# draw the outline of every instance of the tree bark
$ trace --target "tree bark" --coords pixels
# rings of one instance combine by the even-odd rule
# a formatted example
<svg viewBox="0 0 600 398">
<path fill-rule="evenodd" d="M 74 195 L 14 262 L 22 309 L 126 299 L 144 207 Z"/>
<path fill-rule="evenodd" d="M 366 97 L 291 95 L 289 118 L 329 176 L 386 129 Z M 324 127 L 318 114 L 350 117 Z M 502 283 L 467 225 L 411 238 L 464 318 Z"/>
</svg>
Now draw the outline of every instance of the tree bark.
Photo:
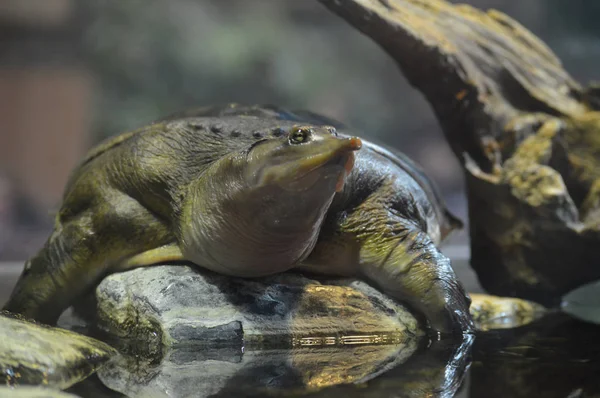
<svg viewBox="0 0 600 398">
<path fill-rule="evenodd" d="M 494 294 L 527 298 L 549 305 L 557 304 L 563 294 L 587 282 L 600 278 L 600 111 L 600 87 L 594 86 L 584 88 L 565 71 L 557 57 L 541 40 L 508 16 L 495 10 L 485 12 L 467 5 L 454 5 L 442 0 L 319 0 L 327 7 L 377 43 L 395 60 L 412 85 L 424 94 L 433 108 L 451 147 L 463 164 L 468 192 L 471 245 L 471 263 L 485 289 Z"/>
</svg>

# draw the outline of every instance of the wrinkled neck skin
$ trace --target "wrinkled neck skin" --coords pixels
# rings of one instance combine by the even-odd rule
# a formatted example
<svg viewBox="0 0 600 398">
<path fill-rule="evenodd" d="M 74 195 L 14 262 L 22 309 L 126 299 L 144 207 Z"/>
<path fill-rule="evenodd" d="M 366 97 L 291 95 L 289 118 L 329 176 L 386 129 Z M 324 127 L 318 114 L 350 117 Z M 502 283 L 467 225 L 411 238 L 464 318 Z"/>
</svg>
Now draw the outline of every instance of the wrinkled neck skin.
<svg viewBox="0 0 600 398">
<path fill-rule="evenodd" d="M 219 273 L 241 277 L 257 277 L 287 271 L 308 256 L 316 243 L 323 220 L 335 194 L 335 178 L 329 174 L 326 178 L 312 179 L 310 185 L 301 189 L 295 185 L 282 187 L 274 183 L 260 187 L 248 176 L 245 155 L 235 154 L 224 158 L 213 164 L 199 180 L 191 184 L 182 205 L 180 231 L 180 245 L 185 258 L 199 265 Z"/>
</svg>

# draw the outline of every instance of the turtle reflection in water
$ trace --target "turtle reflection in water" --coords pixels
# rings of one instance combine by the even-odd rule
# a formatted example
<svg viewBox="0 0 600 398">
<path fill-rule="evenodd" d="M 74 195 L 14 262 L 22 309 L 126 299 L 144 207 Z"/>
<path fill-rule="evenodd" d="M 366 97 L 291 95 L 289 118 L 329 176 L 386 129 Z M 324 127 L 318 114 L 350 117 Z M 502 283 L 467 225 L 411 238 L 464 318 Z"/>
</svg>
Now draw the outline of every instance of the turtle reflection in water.
<svg viewBox="0 0 600 398">
<path fill-rule="evenodd" d="M 390 296 L 405 302 L 425 318 L 432 331 L 440 333 L 470 333 L 473 327 L 469 311 L 469 299 L 446 258 L 436 247 L 460 223 L 449 214 L 433 186 L 420 170 L 404 156 L 346 134 L 340 124 L 308 112 L 290 112 L 274 107 L 211 106 L 165 119 L 138 130 L 117 136 L 92 150 L 69 179 L 53 231 L 44 247 L 28 261 L 5 309 L 48 323 L 54 323 L 65 308 L 108 273 L 174 260 L 183 260 L 219 273 L 241 277 L 256 277 L 282 272 L 293 268 L 324 274 L 365 278 Z"/>
</svg>

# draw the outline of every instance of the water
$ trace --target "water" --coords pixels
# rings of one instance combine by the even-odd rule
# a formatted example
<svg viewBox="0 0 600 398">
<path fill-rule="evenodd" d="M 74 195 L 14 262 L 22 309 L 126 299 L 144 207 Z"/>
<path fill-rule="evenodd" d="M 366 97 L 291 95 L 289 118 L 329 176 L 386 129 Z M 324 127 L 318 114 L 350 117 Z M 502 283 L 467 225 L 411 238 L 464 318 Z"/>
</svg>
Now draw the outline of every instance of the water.
<svg viewBox="0 0 600 398">
<path fill-rule="evenodd" d="M 166 352 L 162 358 L 144 358 L 132 353 L 118 357 L 96 374 L 67 390 L 83 397 L 277 397 L 431 397 L 570 397 L 600 397 L 600 328 L 557 312 L 549 315 L 534 323 L 519 328 L 481 333 L 474 337 L 439 341 L 424 341 L 418 346 L 408 344 L 305 347 L 298 349 L 281 349 L 259 350 L 248 347 L 225 347 L 209 350 L 189 349 Z M 18 273 L 4 271 L 0 281 L 0 302 L 4 302 Z M 464 264 L 455 266 L 470 291 L 479 290 Z"/>
</svg>

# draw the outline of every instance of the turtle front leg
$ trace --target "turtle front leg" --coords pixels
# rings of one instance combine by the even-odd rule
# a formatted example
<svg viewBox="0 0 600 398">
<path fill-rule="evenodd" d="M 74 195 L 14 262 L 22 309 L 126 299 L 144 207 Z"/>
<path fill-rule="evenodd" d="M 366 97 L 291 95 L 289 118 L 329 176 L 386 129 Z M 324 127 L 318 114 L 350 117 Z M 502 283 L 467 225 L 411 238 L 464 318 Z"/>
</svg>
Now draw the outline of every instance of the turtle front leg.
<svg viewBox="0 0 600 398">
<path fill-rule="evenodd" d="M 315 249 L 302 268 L 314 272 L 339 275 L 356 275 L 361 276 L 372 282 L 385 293 L 405 303 L 425 317 L 430 328 L 441 334 L 457 334 L 472 333 L 474 328 L 469 311 L 470 299 L 451 267 L 450 260 L 439 251 L 431 238 L 412 222 L 396 216 L 392 211 L 382 210 L 374 211 L 363 212 L 359 210 L 350 215 L 333 231 L 325 232 Z"/>
<path fill-rule="evenodd" d="M 360 273 L 372 281 L 387 294 L 409 304 L 413 308 L 423 314 L 432 329 L 442 334 L 473 332 L 473 326 L 469 311 L 470 300 L 456 276 L 447 257 L 440 252 L 427 235 L 408 223 L 397 223 L 396 226 L 400 228 L 394 235 L 382 236 L 373 235 L 364 238 L 361 243 L 360 254 Z"/>
</svg>

